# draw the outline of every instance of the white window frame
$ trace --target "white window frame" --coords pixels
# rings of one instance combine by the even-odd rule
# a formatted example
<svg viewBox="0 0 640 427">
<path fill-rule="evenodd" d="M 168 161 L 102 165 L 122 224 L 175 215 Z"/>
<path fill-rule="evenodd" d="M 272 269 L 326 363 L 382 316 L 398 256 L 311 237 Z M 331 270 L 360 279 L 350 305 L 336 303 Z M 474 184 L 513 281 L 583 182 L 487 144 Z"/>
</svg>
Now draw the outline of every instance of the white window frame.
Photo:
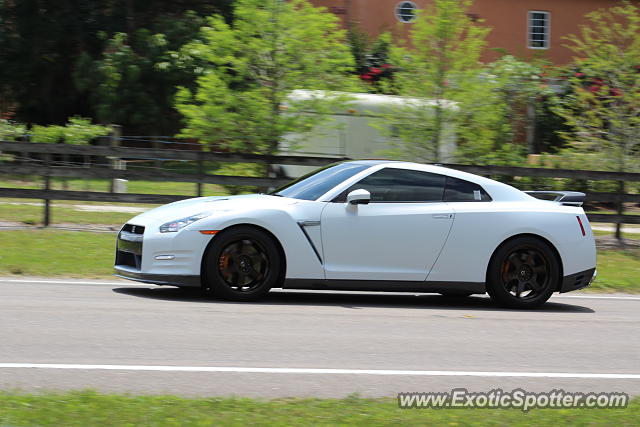
<svg viewBox="0 0 640 427">
<path fill-rule="evenodd" d="M 527 47 L 529 49 L 542 50 L 546 50 L 550 48 L 551 34 L 551 13 L 547 11 L 530 10 L 527 14 L 527 35 L 526 33 Z M 545 46 L 541 47 L 532 46 L 533 39 L 532 38 L 532 28 L 533 14 L 537 13 L 546 15 L 545 22 L 546 20 L 545 42 Z"/>
<path fill-rule="evenodd" d="M 404 4 L 405 3 L 410 3 L 414 8 L 414 10 L 418 10 L 418 6 L 415 2 L 408 0 L 404 0 L 406 1 L 401 1 L 396 4 L 394 11 L 394 15 L 398 21 L 404 24 L 410 24 L 415 22 L 415 16 L 414 14 L 414 19 L 407 21 L 401 19 L 399 12 L 400 6 Z"/>
</svg>

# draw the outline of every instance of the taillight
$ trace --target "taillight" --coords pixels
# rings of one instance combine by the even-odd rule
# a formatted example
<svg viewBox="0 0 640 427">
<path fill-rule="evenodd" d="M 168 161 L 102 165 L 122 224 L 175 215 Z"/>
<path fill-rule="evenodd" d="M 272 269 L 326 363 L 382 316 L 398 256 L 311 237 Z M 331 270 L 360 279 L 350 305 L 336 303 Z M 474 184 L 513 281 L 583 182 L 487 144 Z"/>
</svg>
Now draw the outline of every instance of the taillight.
<svg viewBox="0 0 640 427">
<path fill-rule="evenodd" d="M 576 216 L 577 219 L 583 236 L 586 236 L 585 228 L 584 227 L 581 219 L 580 216 Z"/>
</svg>

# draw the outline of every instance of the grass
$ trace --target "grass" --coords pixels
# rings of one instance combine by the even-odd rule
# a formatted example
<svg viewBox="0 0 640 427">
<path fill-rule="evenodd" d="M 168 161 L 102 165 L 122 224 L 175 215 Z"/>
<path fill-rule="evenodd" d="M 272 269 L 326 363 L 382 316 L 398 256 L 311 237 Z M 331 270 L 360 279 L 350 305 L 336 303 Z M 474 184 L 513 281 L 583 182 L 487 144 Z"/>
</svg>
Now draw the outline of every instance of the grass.
<svg viewBox="0 0 640 427">
<path fill-rule="evenodd" d="M 115 233 L 76 232 L 57 230 L 13 230 L 0 232 L 0 268 L 0 274 L 16 274 L 38 276 L 94 277 L 111 276 L 114 255 Z M 598 277 L 589 289 L 595 291 L 640 293 L 640 248 L 631 250 L 603 250 L 598 252 Z"/>
<path fill-rule="evenodd" d="M 90 391 L 61 393 L 49 393 L 38 395 L 5 392 L 0 394 L 0 425 L 11 426 L 131 426 L 142 425 L 165 426 L 208 426 L 213 425 L 236 426 L 254 425 L 283 426 L 331 426 L 338 425 L 397 426 L 439 425 L 446 426 L 554 426 L 561 425 L 584 426 L 640 426 L 640 399 L 635 399 L 625 409 L 535 409 L 527 413 L 514 409 L 399 409 L 394 399 L 366 399 L 353 396 L 342 399 L 292 399 L 260 400 L 244 398 L 205 398 L 191 399 L 172 396 L 140 396 L 100 394 Z"/>
<path fill-rule="evenodd" d="M 129 181 L 127 184 L 128 193 L 153 194 L 185 195 L 196 196 L 196 184 L 192 183 L 170 182 L 138 181 Z M 51 178 L 51 189 L 56 190 L 106 192 L 110 191 L 110 180 L 102 179 L 73 179 Z M 41 180 L 28 179 L 27 177 L 23 179 L 4 179 L 0 180 L 0 187 L 7 188 L 42 189 L 43 185 Z M 224 187 L 212 184 L 203 184 L 203 195 L 207 196 L 220 195 L 228 194 Z"/>
<path fill-rule="evenodd" d="M 61 276 L 94 278 L 110 276 L 112 272 L 115 247 L 115 233 L 74 232 L 54 230 L 20 230 L 18 231 L 0 231 L 0 274 L 39 276 Z"/>
<path fill-rule="evenodd" d="M 76 208 L 71 204 L 60 203 L 55 201 L 50 211 L 50 219 L 53 224 L 59 223 L 90 224 L 123 225 L 137 213 L 117 212 L 104 212 L 84 211 Z M 17 222 L 30 225 L 42 225 L 44 208 L 43 206 L 20 205 L 4 204 L 0 203 L 0 220 L 5 221 Z M 42 201 L 30 200 L 27 202 L 23 201 L 18 203 L 40 203 Z M 89 203 L 79 202 L 74 203 L 84 205 Z M 108 206 L 115 206 L 112 203 Z"/>
<path fill-rule="evenodd" d="M 588 289 L 594 291 L 619 292 L 640 293 L 640 248 L 633 250 L 607 250 L 599 251 L 598 255 L 597 270 L 597 277 L 594 282 Z"/>
</svg>

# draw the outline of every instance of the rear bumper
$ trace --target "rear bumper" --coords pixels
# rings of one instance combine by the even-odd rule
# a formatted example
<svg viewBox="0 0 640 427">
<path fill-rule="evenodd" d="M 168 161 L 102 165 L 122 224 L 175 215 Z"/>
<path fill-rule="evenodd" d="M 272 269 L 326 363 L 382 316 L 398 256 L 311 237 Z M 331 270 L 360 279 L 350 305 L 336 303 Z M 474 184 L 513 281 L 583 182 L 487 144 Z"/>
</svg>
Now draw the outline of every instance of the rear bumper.
<svg viewBox="0 0 640 427">
<path fill-rule="evenodd" d="M 124 266 L 116 266 L 114 275 L 118 277 L 140 282 L 161 285 L 169 285 L 181 287 L 186 287 L 201 288 L 201 279 L 199 275 L 165 275 L 141 273 L 132 269 L 130 269 Z"/>
<path fill-rule="evenodd" d="M 562 281 L 562 283 L 559 291 L 562 293 L 568 292 L 584 288 L 590 285 L 596 274 L 596 268 L 585 270 L 580 272 L 565 276 Z"/>
</svg>

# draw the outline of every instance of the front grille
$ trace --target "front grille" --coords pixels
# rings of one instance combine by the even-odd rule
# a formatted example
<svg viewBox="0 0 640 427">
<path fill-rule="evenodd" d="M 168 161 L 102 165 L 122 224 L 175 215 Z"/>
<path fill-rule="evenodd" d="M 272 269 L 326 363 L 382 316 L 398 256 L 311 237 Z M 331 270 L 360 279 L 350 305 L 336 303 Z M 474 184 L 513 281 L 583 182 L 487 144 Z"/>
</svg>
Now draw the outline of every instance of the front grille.
<svg viewBox="0 0 640 427">
<path fill-rule="evenodd" d="M 116 255 L 115 265 L 135 267 L 138 271 L 141 267 L 141 255 L 138 255 L 128 252 L 117 250 Z"/>
<path fill-rule="evenodd" d="M 125 224 L 122 229 L 121 231 L 123 231 L 135 234 L 140 234 L 140 235 L 144 234 L 145 228 L 144 226 L 135 225 L 131 224 Z"/>
<path fill-rule="evenodd" d="M 130 224 L 125 224 L 118 235 L 115 261 L 115 265 L 132 267 L 140 270 L 141 266 L 143 241 L 143 234 L 146 227 Z"/>
</svg>

